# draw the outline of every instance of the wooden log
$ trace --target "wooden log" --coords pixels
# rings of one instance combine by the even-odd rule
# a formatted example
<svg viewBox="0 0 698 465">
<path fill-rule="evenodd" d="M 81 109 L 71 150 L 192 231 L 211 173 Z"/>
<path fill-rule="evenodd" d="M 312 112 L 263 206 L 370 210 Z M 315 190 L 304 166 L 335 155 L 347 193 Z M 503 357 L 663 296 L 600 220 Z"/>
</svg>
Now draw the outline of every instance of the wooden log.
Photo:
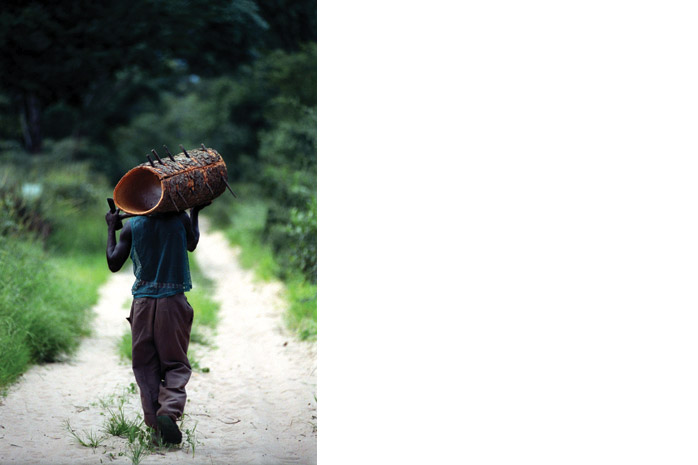
<svg viewBox="0 0 698 465">
<path fill-rule="evenodd" d="M 227 168 L 220 154 L 213 148 L 187 150 L 189 158 L 182 153 L 175 155 L 173 160 L 165 158 L 162 164 L 156 163 L 152 166 L 147 162 L 137 166 L 126 173 L 116 185 L 113 196 L 115 204 L 124 212 L 136 215 L 146 215 L 178 211 L 207 203 L 219 196 L 226 190 Z"/>
</svg>

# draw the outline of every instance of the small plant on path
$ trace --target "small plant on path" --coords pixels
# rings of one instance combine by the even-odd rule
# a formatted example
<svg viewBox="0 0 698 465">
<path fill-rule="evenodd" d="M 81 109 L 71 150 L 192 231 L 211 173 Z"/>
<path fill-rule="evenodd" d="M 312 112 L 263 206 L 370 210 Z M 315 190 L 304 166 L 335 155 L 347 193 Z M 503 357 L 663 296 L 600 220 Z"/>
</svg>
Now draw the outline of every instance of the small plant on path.
<svg viewBox="0 0 698 465">
<path fill-rule="evenodd" d="M 65 426 L 68 431 L 79 443 L 81 445 L 85 447 L 90 447 L 95 450 L 107 437 L 99 435 L 92 430 L 88 431 L 83 430 L 82 435 L 73 429 L 70 424 L 68 420 L 65 420 Z"/>
<path fill-rule="evenodd" d="M 143 423 L 139 418 L 127 418 L 124 412 L 122 404 L 115 409 L 109 408 L 107 409 L 108 415 L 105 425 L 105 432 L 113 436 L 130 438 L 135 437 L 135 433 L 140 429 Z"/>
<path fill-rule="evenodd" d="M 139 465 L 142 459 L 146 456 L 150 454 L 151 450 L 147 443 L 140 441 L 136 441 L 129 444 L 128 451 L 125 455 L 130 458 L 133 465 Z"/>
<path fill-rule="evenodd" d="M 196 423 L 190 428 L 188 422 L 189 418 L 186 414 L 181 424 L 184 440 L 182 445 L 165 444 L 153 428 L 146 426 L 140 414 L 127 415 L 125 407 L 129 400 L 129 396 L 134 396 L 137 392 L 135 384 L 131 383 L 129 387 L 124 389 L 120 395 L 112 394 L 91 404 L 105 410 L 106 416 L 102 429 L 104 434 L 99 435 L 91 430 L 78 432 L 65 420 L 66 429 L 77 440 L 80 445 L 94 449 L 100 445 L 109 437 L 120 437 L 126 439 L 125 448 L 117 455 L 128 457 L 133 465 L 137 465 L 150 454 L 167 452 L 171 450 L 191 450 L 193 458 L 198 441 L 196 437 Z M 108 456 L 115 457 L 111 451 Z"/>
</svg>

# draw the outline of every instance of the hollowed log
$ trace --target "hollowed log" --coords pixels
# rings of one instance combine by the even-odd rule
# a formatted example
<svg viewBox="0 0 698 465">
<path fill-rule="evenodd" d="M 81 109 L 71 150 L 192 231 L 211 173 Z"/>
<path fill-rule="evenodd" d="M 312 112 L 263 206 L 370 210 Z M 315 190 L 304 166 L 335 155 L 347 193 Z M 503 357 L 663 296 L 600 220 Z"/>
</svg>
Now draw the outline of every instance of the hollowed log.
<svg viewBox="0 0 698 465">
<path fill-rule="evenodd" d="M 136 215 L 148 215 L 182 210 L 210 202 L 226 190 L 227 169 L 225 163 L 220 155 L 216 150 L 208 148 L 206 150 L 198 149 L 188 150 L 189 159 L 182 153 L 175 155 L 173 162 L 170 158 L 163 159 L 163 163 L 155 162 L 153 167 L 149 162 L 139 165 L 127 172 L 116 185 L 113 196 L 115 204 L 124 212 Z"/>
</svg>

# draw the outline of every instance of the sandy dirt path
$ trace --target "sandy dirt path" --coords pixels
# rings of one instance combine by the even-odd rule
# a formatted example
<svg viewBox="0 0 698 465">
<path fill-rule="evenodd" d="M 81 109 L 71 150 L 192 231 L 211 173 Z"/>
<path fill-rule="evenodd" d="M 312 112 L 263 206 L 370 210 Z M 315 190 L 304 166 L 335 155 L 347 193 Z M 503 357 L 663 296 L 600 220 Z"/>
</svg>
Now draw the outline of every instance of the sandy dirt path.
<svg viewBox="0 0 698 465">
<path fill-rule="evenodd" d="M 222 303 L 219 314 L 221 318 L 210 349 L 198 350 L 197 357 L 201 366 L 211 368 L 209 373 L 194 373 L 187 387 L 188 397 L 185 426 L 196 427 L 197 446 L 193 455 L 190 447 L 144 457 L 142 464 L 316 464 L 316 343 L 299 341 L 284 328 L 282 316 L 284 310 L 278 284 L 256 282 L 252 273 L 239 267 L 236 250 L 230 248 L 222 234 L 206 232 L 206 224 L 202 221 L 202 238 L 194 255 L 202 270 L 217 283 L 214 298 Z M 10 389 L 6 398 L 0 400 L 0 464 L 129 464 L 126 439 L 111 437 L 95 449 L 80 446 L 64 427 L 66 419 L 76 431 L 101 433 L 106 411 L 100 401 L 123 393 L 134 381 L 130 366 L 119 360 L 115 343 L 128 328 L 126 307 L 133 278 L 129 270 L 113 275 L 101 289 L 92 336 L 84 341 L 76 355 L 66 362 L 33 367 Z M 128 415 L 139 410 L 137 395 L 131 394 L 125 408 Z"/>
</svg>

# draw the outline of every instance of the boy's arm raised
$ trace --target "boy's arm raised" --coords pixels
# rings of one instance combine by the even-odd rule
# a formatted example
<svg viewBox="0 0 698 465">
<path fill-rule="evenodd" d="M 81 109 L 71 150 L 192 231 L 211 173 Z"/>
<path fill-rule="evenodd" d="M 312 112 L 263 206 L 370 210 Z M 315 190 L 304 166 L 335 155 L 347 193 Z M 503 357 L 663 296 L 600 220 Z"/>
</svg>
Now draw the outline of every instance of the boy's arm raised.
<svg viewBox="0 0 698 465">
<path fill-rule="evenodd" d="M 211 202 L 206 204 L 197 206 L 192 208 L 190 216 L 185 213 L 181 217 L 185 227 L 187 238 L 187 251 L 193 252 L 197 247 L 200 236 L 198 216 L 200 210 L 211 204 Z"/>
<path fill-rule="evenodd" d="M 118 244 L 115 237 L 115 231 L 121 226 L 121 221 L 117 212 L 108 212 L 105 217 L 108 228 L 108 232 L 106 254 L 107 261 L 110 271 L 115 272 L 119 271 L 126 261 L 130 253 L 132 236 L 130 223 L 126 223 L 121 231 Z"/>
</svg>

